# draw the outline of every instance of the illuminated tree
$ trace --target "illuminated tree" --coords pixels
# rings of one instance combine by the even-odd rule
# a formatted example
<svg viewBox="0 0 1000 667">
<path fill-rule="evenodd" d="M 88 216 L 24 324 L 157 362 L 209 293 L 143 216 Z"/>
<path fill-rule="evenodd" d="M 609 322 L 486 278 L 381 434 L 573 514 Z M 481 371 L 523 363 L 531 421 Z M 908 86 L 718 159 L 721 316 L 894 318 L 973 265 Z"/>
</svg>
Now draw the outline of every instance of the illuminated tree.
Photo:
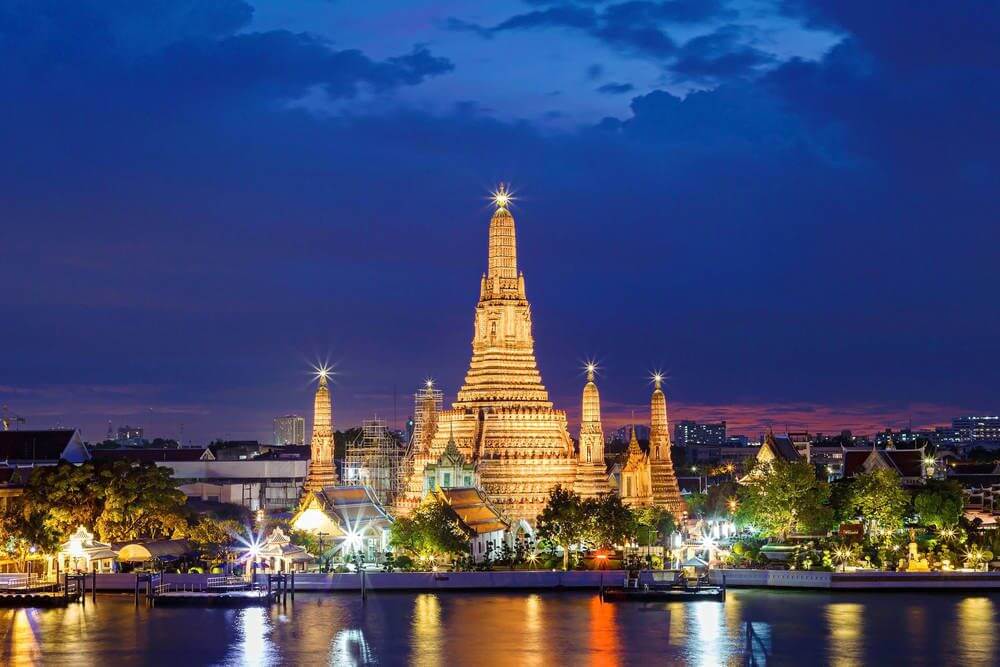
<svg viewBox="0 0 1000 667">
<path fill-rule="evenodd" d="M 391 526 L 391 542 L 396 549 L 406 551 L 422 560 L 434 560 L 440 557 L 461 555 L 468 550 L 469 538 L 458 520 L 448 506 L 435 497 L 429 497 L 408 517 L 400 517 Z"/>
<path fill-rule="evenodd" d="M 629 506 L 625 505 L 617 494 L 611 493 L 605 493 L 582 502 L 583 513 L 588 522 L 586 534 L 587 541 L 592 542 L 595 546 L 606 548 L 630 543 L 637 534 L 638 525 L 635 515 Z"/>
<path fill-rule="evenodd" d="M 177 487 L 170 469 L 150 464 L 134 465 L 125 461 L 116 461 L 112 465 L 99 468 L 98 479 L 104 503 L 95 525 L 103 541 L 125 541 L 145 537 L 171 537 L 175 531 L 183 531 L 187 526 L 183 511 L 186 497 Z"/>
<path fill-rule="evenodd" d="M 902 487 L 899 475 L 891 470 L 877 469 L 856 476 L 850 486 L 849 507 L 864 520 L 870 533 L 877 535 L 884 532 L 889 533 L 894 532 L 902 527 L 909 508 L 910 497 Z"/>
<path fill-rule="evenodd" d="M 826 504 L 830 495 L 829 485 L 824 481 L 817 479 L 813 468 L 805 461 L 788 462 L 778 459 L 755 467 L 739 491 L 737 518 L 741 524 L 752 525 L 768 536 L 785 538 L 795 530 L 826 533 L 832 524 L 832 512 Z"/>
<path fill-rule="evenodd" d="M 584 503 L 576 493 L 557 484 L 550 492 L 546 506 L 536 520 L 536 532 L 539 537 L 560 547 L 563 551 L 563 569 L 568 571 L 570 547 L 585 540 L 590 523 L 584 509 Z"/>
<path fill-rule="evenodd" d="M 953 480 L 942 481 L 938 480 L 928 480 L 925 487 L 914 498 L 914 510 L 919 516 L 923 524 L 936 526 L 940 528 L 957 524 L 962 514 L 964 503 L 964 498 L 961 486 Z"/>
</svg>

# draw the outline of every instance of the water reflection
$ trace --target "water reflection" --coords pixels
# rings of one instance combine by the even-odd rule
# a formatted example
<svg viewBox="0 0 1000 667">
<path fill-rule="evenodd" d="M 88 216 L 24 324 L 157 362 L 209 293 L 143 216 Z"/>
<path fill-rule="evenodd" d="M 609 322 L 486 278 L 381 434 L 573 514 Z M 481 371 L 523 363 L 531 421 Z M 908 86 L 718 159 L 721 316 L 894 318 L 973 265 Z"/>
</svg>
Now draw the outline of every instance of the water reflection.
<svg viewBox="0 0 1000 667">
<path fill-rule="evenodd" d="M 238 642 L 236 646 L 236 654 L 226 663 L 235 665 L 256 666 L 269 665 L 274 663 L 276 659 L 274 647 L 270 640 L 271 627 L 264 608 L 258 607 L 242 608 L 236 615 L 235 624 L 237 631 Z"/>
<path fill-rule="evenodd" d="M 531 594 L 525 600 L 525 618 L 523 647 L 528 653 L 526 660 L 521 664 L 540 665 L 544 663 L 544 657 L 547 652 L 547 644 L 545 630 L 545 607 L 542 597 L 537 594 Z"/>
<path fill-rule="evenodd" d="M 375 664 L 376 658 L 366 639 L 363 631 L 359 629 L 342 629 L 336 635 L 333 642 L 331 661 L 331 665 L 354 667 Z"/>
<path fill-rule="evenodd" d="M 440 601 L 437 595 L 424 593 L 417 596 L 415 600 L 413 620 L 412 625 L 413 659 L 414 664 L 421 666 L 434 666 L 442 664 L 442 642 Z"/>
<path fill-rule="evenodd" d="M 589 639 L 590 665 L 613 665 L 618 663 L 619 646 L 618 639 L 618 629 L 616 625 L 616 605 L 609 603 L 604 603 L 599 596 L 593 596 L 590 601 L 589 608 Z"/>
<path fill-rule="evenodd" d="M 855 603 L 833 603 L 827 606 L 826 613 L 828 628 L 830 659 L 831 664 L 837 667 L 849 667 L 863 664 L 864 660 L 863 623 L 864 609 L 863 605 Z"/>
<path fill-rule="evenodd" d="M 723 605 L 713 601 L 702 601 L 687 604 L 693 608 L 695 650 L 698 664 L 707 667 L 714 667 L 724 664 L 724 658 L 726 653 L 723 643 Z"/>
<path fill-rule="evenodd" d="M 965 599 L 958 604 L 958 626 L 955 633 L 964 665 L 988 665 L 993 664 L 993 657 L 996 628 L 994 622 L 994 612 L 993 603 L 988 597 L 974 597 Z"/>
</svg>

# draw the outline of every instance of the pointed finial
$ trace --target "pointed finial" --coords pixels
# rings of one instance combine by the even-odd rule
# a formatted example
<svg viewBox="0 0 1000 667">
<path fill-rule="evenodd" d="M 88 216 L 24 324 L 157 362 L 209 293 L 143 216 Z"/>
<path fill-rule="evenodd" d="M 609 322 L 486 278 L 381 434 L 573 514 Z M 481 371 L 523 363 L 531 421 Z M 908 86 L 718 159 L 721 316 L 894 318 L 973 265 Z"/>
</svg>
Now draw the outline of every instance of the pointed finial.
<svg viewBox="0 0 1000 667">
<path fill-rule="evenodd" d="M 513 199 L 512 193 L 506 185 L 501 182 L 495 191 L 491 193 L 491 199 L 498 210 L 506 210 L 508 206 Z"/>
<path fill-rule="evenodd" d="M 332 374 L 332 369 L 324 364 L 320 366 L 314 367 L 314 376 L 318 379 L 320 386 L 327 386 L 328 377 Z"/>
<path fill-rule="evenodd" d="M 655 389 L 661 389 L 662 382 L 663 378 L 663 374 L 659 371 L 655 371 L 651 376 L 655 386 Z"/>
</svg>

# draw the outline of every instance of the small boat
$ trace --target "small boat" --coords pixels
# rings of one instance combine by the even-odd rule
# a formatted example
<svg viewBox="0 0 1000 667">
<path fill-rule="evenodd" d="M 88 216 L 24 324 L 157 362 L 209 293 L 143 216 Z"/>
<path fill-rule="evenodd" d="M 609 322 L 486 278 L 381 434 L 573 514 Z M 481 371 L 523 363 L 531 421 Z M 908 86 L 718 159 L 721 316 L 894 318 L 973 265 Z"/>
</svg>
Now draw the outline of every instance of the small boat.
<svg viewBox="0 0 1000 667">
<path fill-rule="evenodd" d="M 609 588 L 603 590 L 603 599 L 607 601 L 676 602 L 687 602 L 703 600 L 716 601 L 725 601 L 725 588 L 718 586 L 701 586 L 690 588 L 679 587 L 669 588 Z"/>
<path fill-rule="evenodd" d="M 696 578 L 674 577 L 663 578 L 654 576 L 651 581 L 641 582 L 639 572 L 630 572 L 626 578 L 622 587 L 601 588 L 602 600 L 615 601 L 691 601 L 706 600 L 725 601 L 726 593 L 724 577 L 721 585 L 710 584 L 707 576 L 700 576 Z"/>
</svg>

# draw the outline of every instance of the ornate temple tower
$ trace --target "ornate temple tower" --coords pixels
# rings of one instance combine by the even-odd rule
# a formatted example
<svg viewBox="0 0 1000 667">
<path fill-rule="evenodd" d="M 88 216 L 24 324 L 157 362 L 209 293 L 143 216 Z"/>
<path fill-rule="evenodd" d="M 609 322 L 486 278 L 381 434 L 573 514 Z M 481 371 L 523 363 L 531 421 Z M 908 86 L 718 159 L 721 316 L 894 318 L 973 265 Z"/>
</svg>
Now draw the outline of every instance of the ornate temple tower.
<svg viewBox="0 0 1000 667">
<path fill-rule="evenodd" d="M 601 421 L 599 392 L 595 382 L 595 364 L 587 364 L 587 382 L 583 390 L 576 480 L 574 489 L 579 495 L 590 496 L 610 490 L 604 456 L 604 436 Z"/>
<path fill-rule="evenodd" d="M 311 456 L 306 479 L 303 490 L 303 495 L 337 484 L 337 477 L 333 459 L 334 451 L 332 406 L 328 382 L 328 370 L 322 367 L 318 372 L 319 385 L 315 393 L 313 427 L 311 442 Z"/>
<path fill-rule="evenodd" d="M 633 426 L 629 445 L 626 450 L 620 473 L 620 479 L 618 492 L 623 502 L 634 507 L 642 507 L 654 504 L 652 485 L 650 458 L 647 453 L 643 452 L 637 439 L 635 427 Z"/>
<path fill-rule="evenodd" d="M 494 195 L 495 210 L 489 226 L 488 271 L 482 277 L 474 324 L 471 361 L 464 381 L 451 410 L 444 410 L 437 416 L 436 427 L 426 458 L 435 460 L 442 454 L 452 434 L 457 448 L 468 460 L 478 463 L 481 485 L 492 501 L 510 518 L 532 522 L 545 505 L 549 490 L 557 484 L 573 489 L 576 479 L 577 457 L 568 431 L 565 412 L 553 409 L 536 364 L 533 347 L 531 309 L 526 297 L 524 277 L 517 269 L 515 221 L 508 210 L 510 195 L 502 186 Z M 409 491 L 399 502 L 396 511 L 401 514 L 414 502 Z M 423 473 L 416 459 L 409 476 Z"/>
<path fill-rule="evenodd" d="M 671 445 L 665 396 L 661 387 L 662 377 L 658 372 L 654 377 L 655 388 L 651 398 L 651 413 L 649 459 L 650 457 L 653 497 L 654 504 L 667 510 L 676 515 L 680 515 L 685 510 L 685 505 L 681 497 L 671 458 Z"/>
</svg>

